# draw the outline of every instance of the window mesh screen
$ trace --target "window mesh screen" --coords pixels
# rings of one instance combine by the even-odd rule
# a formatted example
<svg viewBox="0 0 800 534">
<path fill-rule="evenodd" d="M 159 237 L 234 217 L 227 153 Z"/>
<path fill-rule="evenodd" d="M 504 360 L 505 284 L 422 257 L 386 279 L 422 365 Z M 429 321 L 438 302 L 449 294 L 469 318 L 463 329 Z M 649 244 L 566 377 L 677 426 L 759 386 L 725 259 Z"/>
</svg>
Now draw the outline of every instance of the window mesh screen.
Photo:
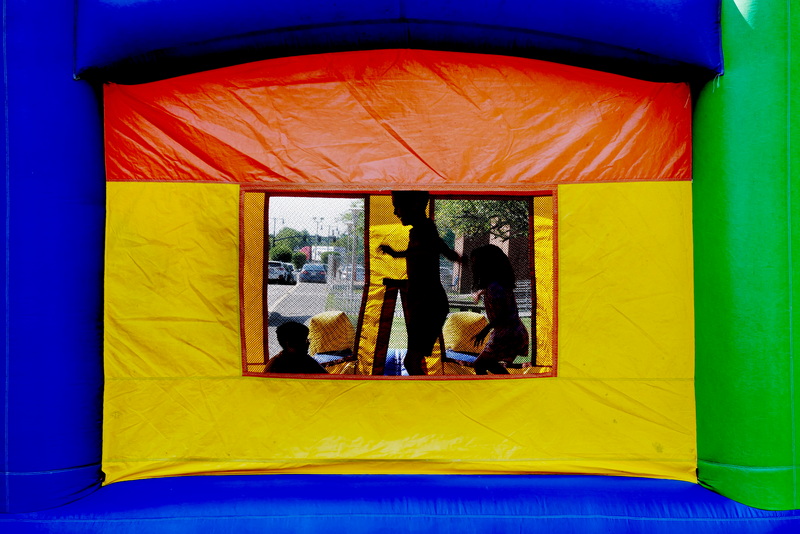
<svg viewBox="0 0 800 534">
<path fill-rule="evenodd" d="M 509 259 L 516 275 L 516 287 L 514 291 L 521 320 L 528 330 L 531 340 L 528 354 L 516 358 L 508 368 L 512 374 L 551 373 L 554 365 L 554 326 L 553 219 L 553 197 L 548 195 L 534 197 L 451 199 L 435 199 L 435 217 L 440 234 L 446 242 L 452 241 L 457 252 L 467 257 L 475 249 L 488 243 L 499 247 Z M 472 297 L 474 289 L 471 268 L 443 260 L 441 265 L 443 282 L 450 295 L 451 310 L 484 312 L 483 303 L 476 303 Z M 536 302 L 537 315 L 531 314 Z M 532 255 L 536 258 L 535 263 L 531 262 Z"/>
<path fill-rule="evenodd" d="M 263 372 L 265 363 L 263 336 L 264 329 L 263 312 L 263 294 L 264 246 L 265 195 L 261 193 L 242 193 L 242 212 L 240 233 L 241 237 L 240 256 L 242 293 L 241 291 L 241 303 L 243 355 L 244 372 Z"/>
<path fill-rule="evenodd" d="M 365 256 L 365 199 L 270 196 L 263 192 L 244 192 L 242 196 L 241 239 L 242 332 L 244 373 L 263 374 L 266 361 L 281 351 L 274 330 L 287 321 L 299 322 L 310 326 L 310 354 L 334 374 L 371 374 L 373 365 L 359 367 L 356 340 L 364 297 L 365 283 L 369 281 L 369 262 Z M 550 376 L 554 371 L 556 322 L 554 257 L 553 196 L 539 196 L 492 198 L 435 197 L 430 209 L 441 237 L 448 246 L 464 257 L 481 245 L 492 243 L 501 248 L 509 258 L 516 274 L 515 295 L 521 319 L 530 333 L 531 342 L 528 354 L 519 356 L 506 367 L 513 374 L 536 374 Z M 439 264 L 439 277 L 448 297 L 450 312 L 467 311 L 484 313 L 483 302 L 475 302 L 471 268 L 441 257 Z M 391 322 L 388 349 L 404 349 L 407 338 L 403 308 L 398 300 Z M 459 369 L 428 359 L 428 375 L 473 374 L 468 364 Z M 372 215 L 387 224 L 399 224 L 389 203 L 383 203 L 385 213 Z"/>
<path fill-rule="evenodd" d="M 292 321 L 310 326 L 311 354 L 332 373 L 352 373 L 355 369 L 354 358 L 344 354 L 349 348 L 352 356 L 354 332 L 361 304 L 365 276 L 364 245 L 364 199 L 271 196 L 261 192 L 245 192 L 242 196 L 242 333 L 245 373 L 263 373 L 266 361 L 281 351 L 275 332 L 279 325 Z"/>
</svg>

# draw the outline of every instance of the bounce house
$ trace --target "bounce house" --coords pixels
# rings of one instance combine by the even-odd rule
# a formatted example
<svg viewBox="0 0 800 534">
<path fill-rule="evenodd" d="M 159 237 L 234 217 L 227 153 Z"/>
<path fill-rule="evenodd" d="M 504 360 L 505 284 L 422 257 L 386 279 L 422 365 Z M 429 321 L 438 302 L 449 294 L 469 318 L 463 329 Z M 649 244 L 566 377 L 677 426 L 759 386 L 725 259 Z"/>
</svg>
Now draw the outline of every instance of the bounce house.
<svg viewBox="0 0 800 534">
<path fill-rule="evenodd" d="M 60 0 L 39 4 L 4 1 L 5 187 L 5 363 L 3 367 L 3 532 L 791 532 L 800 530 L 795 346 L 798 185 L 798 43 L 800 15 L 787 0 L 440 1 L 294 2 L 151 0 Z M 467 270 L 441 264 L 452 310 L 422 376 L 405 376 L 400 342 L 408 276 L 405 263 L 381 252 L 406 246 L 410 232 L 393 213 L 390 192 L 403 190 L 429 191 L 428 213 L 445 235 L 448 221 L 500 219 L 477 206 L 501 206 L 516 217 L 483 232 L 465 226 L 447 237 L 460 252 L 500 238 L 517 268 L 516 295 L 533 343 L 503 374 L 476 376 L 470 340 L 487 320 L 468 295 Z M 275 201 L 296 197 L 298 211 L 309 210 L 310 199 L 348 199 L 349 235 L 298 245 L 322 279 L 283 287 L 273 282 L 271 248 L 277 246 Z M 311 328 L 311 352 L 326 374 L 280 376 L 269 371 L 278 306 L 304 288 L 318 296 L 319 310 L 291 316 Z M 326 267 L 315 257 L 329 244 Z"/>
</svg>

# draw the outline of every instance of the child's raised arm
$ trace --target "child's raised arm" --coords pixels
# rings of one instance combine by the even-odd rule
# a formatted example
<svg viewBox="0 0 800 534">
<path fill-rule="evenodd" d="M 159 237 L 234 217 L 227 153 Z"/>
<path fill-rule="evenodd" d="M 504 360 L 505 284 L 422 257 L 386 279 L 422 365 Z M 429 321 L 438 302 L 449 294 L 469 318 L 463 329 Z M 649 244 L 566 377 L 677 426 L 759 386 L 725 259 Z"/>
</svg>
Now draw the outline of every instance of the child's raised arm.
<svg viewBox="0 0 800 534">
<path fill-rule="evenodd" d="M 447 259 L 451 261 L 460 263 L 464 263 L 467 257 L 463 257 L 449 247 L 444 241 L 445 240 L 440 239 L 440 253 Z"/>
<path fill-rule="evenodd" d="M 408 250 L 398 251 L 392 248 L 390 245 L 383 244 L 379 245 L 378 249 L 382 252 L 389 255 L 394 258 L 404 258 L 408 256 Z"/>
</svg>

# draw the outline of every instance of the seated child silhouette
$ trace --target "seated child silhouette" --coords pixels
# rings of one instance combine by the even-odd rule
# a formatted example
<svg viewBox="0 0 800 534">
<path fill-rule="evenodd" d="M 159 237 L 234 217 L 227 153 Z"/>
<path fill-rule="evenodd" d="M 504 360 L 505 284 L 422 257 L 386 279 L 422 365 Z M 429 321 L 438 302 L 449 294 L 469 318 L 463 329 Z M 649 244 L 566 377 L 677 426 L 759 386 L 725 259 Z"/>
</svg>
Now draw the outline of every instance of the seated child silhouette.
<svg viewBox="0 0 800 534">
<path fill-rule="evenodd" d="M 510 374 L 501 362 L 510 363 L 519 355 L 527 355 L 529 343 L 528 331 L 520 319 L 514 291 L 516 277 L 512 266 L 507 256 L 499 247 L 490 244 L 482 246 L 472 251 L 470 259 L 472 268 L 476 302 L 483 297 L 488 323 L 473 339 L 475 346 L 479 346 L 491 331 L 491 336 L 474 363 L 475 374 L 482 375 L 489 373 L 497 374 Z"/>
<path fill-rule="evenodd" d="M 282 324 L 276 328 L 276 335 L 282 350 L 267 362 L 264 373 L 299 374 L 329 374 L 322 366 L 307 353 L 310 343 L 308 338 L 309 328 L 298 322 L 291 321 Z"/>
<path fill-rule="evenodd" d="M 429 197 L 428 191 L 397 191 L 392 193 L 394 212 L 404 226 L 412 226 L 409 235 L 409 242 L 406 250 L 398 251 L 387 245 L 379 246 L 381 251 L 395 258 L 405 258 L 407 266 L 407 322 L 408 347 L 404 362 L 409 375 L 424 375 L 423 359 L 430 355 L 449 312 L 449 306 L 447 296 L 440 279 L 439 256 L 443 255 L 452 261 L 461 261 L 461 257 L 442 240 L 435 224 L 426 214 Z"/>
</svg>

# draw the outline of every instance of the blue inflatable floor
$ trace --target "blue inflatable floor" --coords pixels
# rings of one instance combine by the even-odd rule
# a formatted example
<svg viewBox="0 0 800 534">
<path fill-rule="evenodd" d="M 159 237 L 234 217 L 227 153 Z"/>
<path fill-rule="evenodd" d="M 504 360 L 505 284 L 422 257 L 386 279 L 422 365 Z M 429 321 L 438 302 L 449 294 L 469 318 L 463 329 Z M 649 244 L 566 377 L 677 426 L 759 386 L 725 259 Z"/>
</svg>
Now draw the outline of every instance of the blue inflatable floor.
<svg viewBox="0 0 800 534">
<path fill-rule="evenodd" d="M 388 348 L 384 369 L 384 376 L 408 376 L 408 372 L 403 361 L 407 351 L 406 349 Z M 446 351 L 447 357 L 453 360 L 469 364 L 472 364 L 477 359 L 477 355 L 459 352 L 448 349 Z"/>
<path fill-rule="evenodd" d="M 800 512 L 770 512 L 749 508 L 691 483 L 661 480 L 598 476 L 442 475 L 253 475 L 249 476 L 208 476 L 165 478 L 116 483 L 74 503 L 55 509 L 33 513 L 0 515 L 0 532 L 115 533 L 246 533 L 253 532 L 362 533 L 397 532 L 454 533 L 585 533 L 614 532 L 658 534 L 753 533 L 800 533 Z"/>
</svg>

